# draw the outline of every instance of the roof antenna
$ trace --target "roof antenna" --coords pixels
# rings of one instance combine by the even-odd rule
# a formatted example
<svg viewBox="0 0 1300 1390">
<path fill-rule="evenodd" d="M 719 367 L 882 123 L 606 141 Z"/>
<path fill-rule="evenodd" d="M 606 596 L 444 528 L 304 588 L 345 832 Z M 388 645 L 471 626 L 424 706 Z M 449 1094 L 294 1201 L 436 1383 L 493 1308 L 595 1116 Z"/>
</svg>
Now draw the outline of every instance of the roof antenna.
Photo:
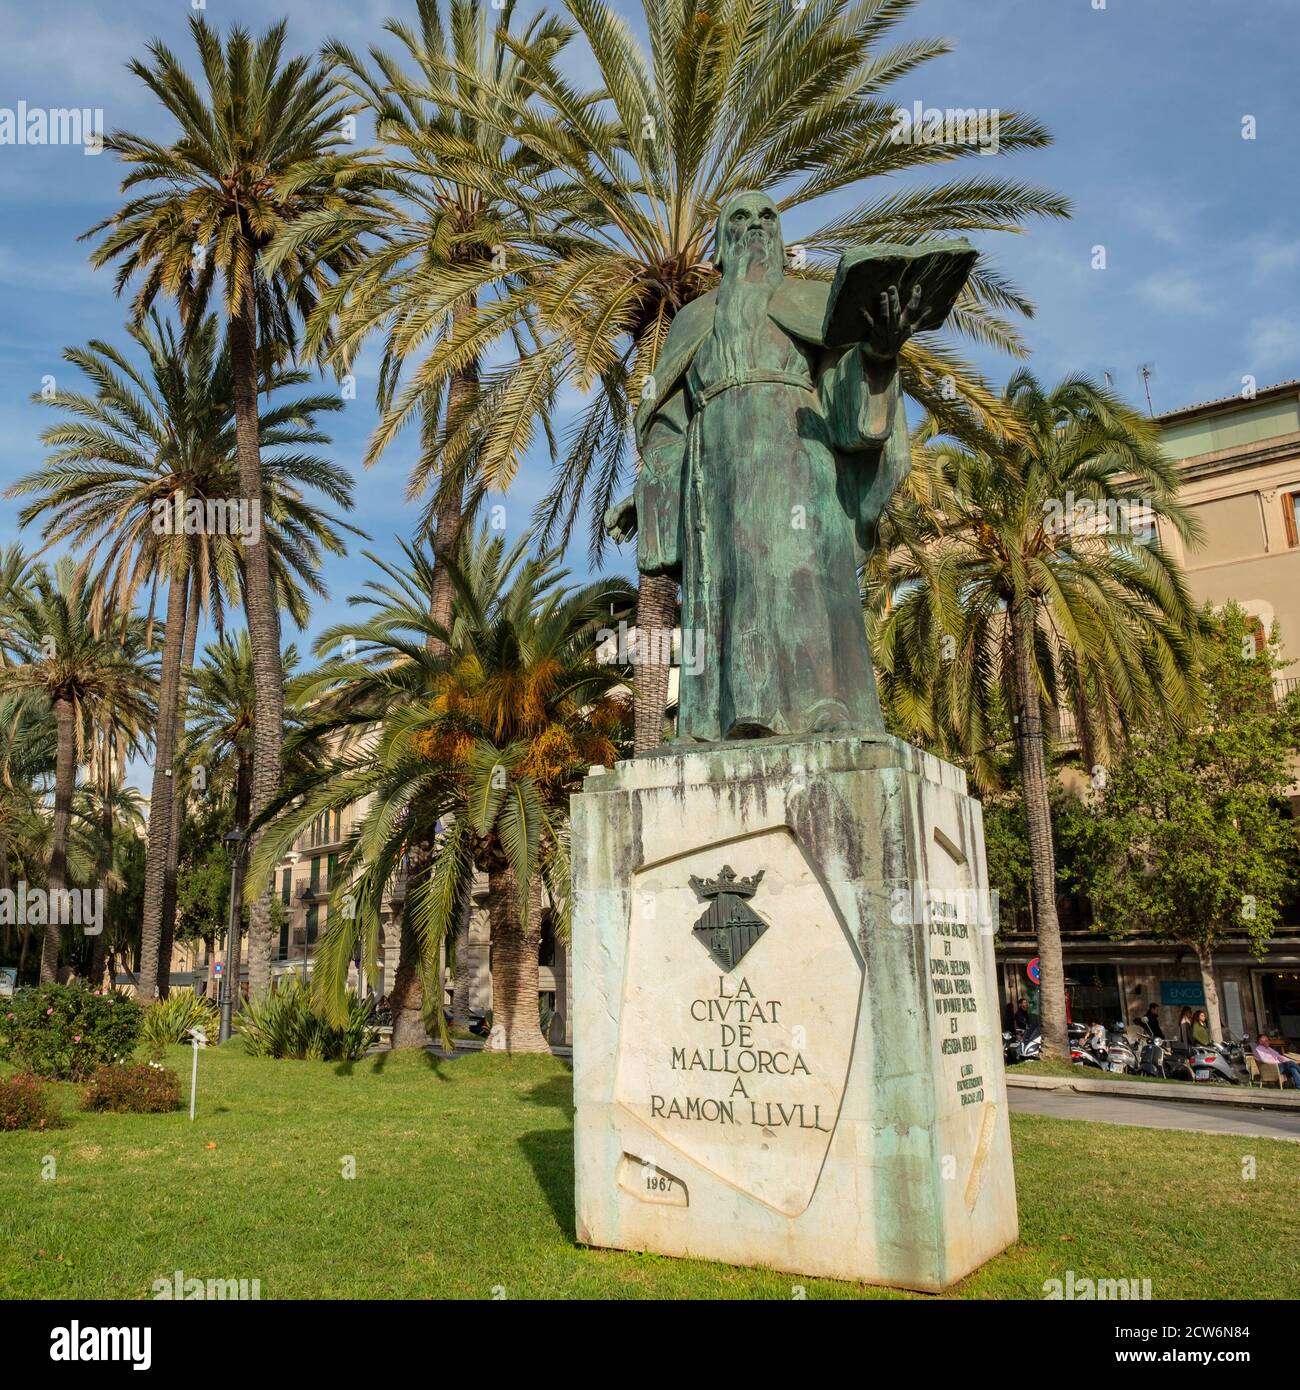
<svg viewBox="0 0 1300 1390">
<path fill-rule="evenodd" d="M 1154 415 L 1149 382 L 1154 373 L 1154 363 L 1142 363 L 1138 369 L 1144 388 L 1148 405 L 1149 414 Z"/>
</svg>

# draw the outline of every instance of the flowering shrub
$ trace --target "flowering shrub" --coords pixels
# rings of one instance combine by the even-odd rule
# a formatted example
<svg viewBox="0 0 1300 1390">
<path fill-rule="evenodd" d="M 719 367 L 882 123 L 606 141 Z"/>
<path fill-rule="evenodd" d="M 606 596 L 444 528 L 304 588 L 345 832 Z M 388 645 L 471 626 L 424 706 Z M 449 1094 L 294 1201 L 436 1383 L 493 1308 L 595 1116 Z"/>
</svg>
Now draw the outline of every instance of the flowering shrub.
<svg viewBox="0 0 1300 1390">
<path fill-rule="evenodd" d="M 0 1003 L 0 1054 L 34 1074 L 81 1081 L 98 1066 L 131 1056 L 137 1044 L 143 1011 L 126 993 L 115 990 L 92 990 L 84 985 L 58 985 L 52 983 L 21 990 L 10 1000 Z"/>
<path fill-rule="evenodd" d="M 84 1093 L 83 1104 L 85 1109 L 126 1113 L 157 1113 L 175 1110 L 180 1104 L 180 1085 L 176 1072 L 156 1062 L 102 1065 L 94 1073 Z"/>
<path fill-rule="evenodd" d="M 44 1130 L 56 1127 L 60 1122 L 58 1114 L 52 1106 L 46 1089 L 38 1077 L 21 1073 L 8 1078 L 0 1078 L 0 1131 L 32 1129 Z"/>
</svg>

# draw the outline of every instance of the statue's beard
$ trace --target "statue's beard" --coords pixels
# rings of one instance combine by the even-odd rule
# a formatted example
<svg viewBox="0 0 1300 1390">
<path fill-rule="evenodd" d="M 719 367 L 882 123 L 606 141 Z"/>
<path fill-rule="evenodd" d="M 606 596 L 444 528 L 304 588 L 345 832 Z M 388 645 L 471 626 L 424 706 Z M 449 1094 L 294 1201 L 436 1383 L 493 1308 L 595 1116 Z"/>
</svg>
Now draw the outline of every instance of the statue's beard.
<svg viewBox="0 0 1300 1390">
<path fill-rule="evenodd" d="M 780 278 L 782 267 L 777 238 L 765 227 L 747 229 L 737 237 L 724 269 L 723 280 L 730 278 L 751 282 Z"/>
</svg>

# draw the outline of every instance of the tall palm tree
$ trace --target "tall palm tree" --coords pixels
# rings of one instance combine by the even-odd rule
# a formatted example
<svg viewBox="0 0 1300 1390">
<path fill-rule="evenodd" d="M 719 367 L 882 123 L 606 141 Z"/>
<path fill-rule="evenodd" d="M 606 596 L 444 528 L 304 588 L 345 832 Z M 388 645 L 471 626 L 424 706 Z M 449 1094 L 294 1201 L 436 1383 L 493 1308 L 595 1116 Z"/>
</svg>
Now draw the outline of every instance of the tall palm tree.
<svg viewBox="0 0 1300 1390">
<path fill-rule="evenodd" d="M 984 430 L 971 420 L 959 435 L 924 430 L 914 452 L 918 482 L 896 500 L 884 525 L 881 562 L 869 579 L 867 605 L 882 693 L 908 733 L 962 751 L 985 786 L 993 780 L 1000 721 L 1012 728 L 1027 816 L 1045 1046 L 1051 1055 L 1068 1056 L 1044 712 L 1077 711 L 1089 762 L 1104 761 L 1129 722 L 1158 716 L 1183 726 L 1197 714 L 1200 620 L 1179 569 L 1155 537 L 1157 520 L 1195 542 L 1199 523 L 1177 500 L 1178 472 L 1161 451 L 1154 423 L 1089 378 L 1073 375 L 1047 391 L 1027 369 L 1008 380 L 1002 402 L 1020 420 L 1020 443 Z"/>
<path fill-rule="evenodd" d="M 569 792 L 590 765 L 614 760 L 628 711 L 619 686 L 626 673 L 597 661 L 595 633 L 608 622 L 610 606 L 631 603 L 631 589 L 620 580 L 571 587 L 554 554 L 528 558 L 524 541 L 511 548 L 482 534 L 452 569 L 456 590 L 453 627 L 441 633 L 449 654 L 435 657 L 422 639 L 429 618 L 405 602 L 379 606 L 369 622 L 352 628 L 356 659 L 329 661 L 304 682 L 304 689 L 338 701 L 337 717 L 358 727 L 369 711 L 376 720 L 368 732 L 344 743 L 336 757 L 268 830 L 250 871 L 259 884 L 305 825 L 322 812 L 362 801 L 366 808 L 347 847 L 317 965 L 318 988 L 331 1009 L 341 1007 L 349 964 L 359 943 L 373 970 L 384 894 L 411 843 L 434 837 L 438 845 L 431 864 L 408 877 L 408 978 L 395 981 L 394 995 L 407 1006 L 420 981 L 433 983 L 441 944 L 460 918 L 476 871 L 487 873 L 492 933 L 494 1037 L 489 1045 L 511 1051 L 545 1051 L 538 1015 L 537 965 L 544 882 L 564 930 L 568 907 L 567 805 Z M 434 987 L 424 1005 L 441 1023 L 440 990 Z M 337 647 L 341 632 L 321 638 Z"/>
<path fill-rule="evenodd" d="M 374 447 L 380 449 L 463 364 L 503 338 L 517 353 L 480 385 L 477 407 L 453 428 L 444 446 L 454 455 L 473 450 L 481 487 L 505 488 L 563 385 L 587 395 L 539 514 L 543 541 L 567 536 L 582 515 L 590 520 L 593 559 L 603 546 L 602 517 L 626 478 L 628 425 L 678 310 L 717 284 L 710 248 L 717 211 L 730 194 L 750 187 L 772 190 L 782 213 L 820 205 L 831 195 L 861 188 L 863 198 L 799 236 L 801 273 L 828 276 L 833 256 L 872 239 L 913 242 L 944 232 L 1017 231 L 1031 217 L 1065 215 L 1063 198 L 988 174 L 899 188 L 896 176 L 980 154 L 978 144 L 957 138 L 901 142 L 889 89 L 950 48 L 944 41 L 916 39 L 885 48 L 881 43 L 917 0 L 833 0 L 797 7 L 774 0 L 642 0 L 648 50 L 606 0 L 565 0 L 567 13 L 588 47 L 596 88 L 577 90 L 550 45 L 526 54 L 523 95 L 452 65 L 443 83 L 446 98 L 507 136 L 525 156 L 508 167 L 482 158 L 477 147 L 435 132 L 428 143 L 446 178 L 490 191 L 503 219 L 531 230 L 531 245 L 503 240 L 499 259 L 465 266 L 441 285 L 424 284 L 405 339 L 415 348 L 429 339 L 418 327 L 451 312 L 454 325 L 433 342 L 381 419 Z M 917 399 L 942 412 L 949 394 L 983 412 L 997 408 L 958 353 L 934 340 L 913 340 L 903 352 L 904 385 Z M 977 270 L 949 322 L 977 340 L 1020 351 L 1019 337 L 1003 313 L 1032 311 L 1022 294 L 986 263 Z M 668 667 L 648 662 L 638 670 L 637 748 L 660 743 Z M 642 630 L 672 628 L 677 592 L 671 578 L 644 578 L 637 618 Z M 998 127 L 1000 154 L 1046 145 L 1050 137 L 1038 122 L 1004 109 Z"/>
<path fill-rule="evenodd" d="M 104 143 L 131 167 L 121 186 L 134 194 L 122 208 L 85 235 L 105 234 L 91 256 L 96 266 L 120 259 L 116 283 L 119 292 L 139 273 L 143 278 L 133 303 L 140 319 L 160 293 L 176 298 L 187 330 L 202 322 L 219 273 L 224 283 L 222 299 L 229 330 L 240 500 L 253 511 L 261 507 L 264 489 L 258 420 L 259 362 L 280 360 L 296 341 L 296 315 L 309 315 L 320 285 L 351 262 L 356 250 L 342 235 L 282 262 L 272 275 L 259 262 L 262 251 L 287 225 L 311 213 L 364 203 L 377 168 L 347 149 L 349 106 L 327 67 L 309 58 L 284 56 L 286 23 L 273 24 L 256 42 L 243 27 L 232 27 L 225 41 L 198 16 L 190 25 L 202 69 L 202 89 L 161 41 L 149 44 L 149 62 L 133 60 L 129 68 L 146 84 L 180 128 L 170 145 L 115 130 Z M 263 530 L 243 548 L 243 591 L 256 675 L 257 713 L 252 795 L 255 814 L 271 800 L 279 784 L 283 713 L 283 677 L 277 590 Z M 268 903 L 254 904 L 250 934 L 250 982 L 255 991 L 268 984 L 271 947 Z"/>
<path fill-rule="evenodd" d="M 167 588 L 166 621 L 155 746 L 142 933 L 140 988 L 143 999 L 165 991 L 175 907 L 175 855 L 180 813 L 175 762 L 186 672 L 191 668 L 200 619 L 206 615 L 220 632 L 227 607 L 242 591 L 247 540 L 235 526 L 207 524 L 208 504 L 229 504 L 239 497 L 233 364 L 228 340 L 223 343 L 215 316 L 208 316 L 182 339 L 172 324 L 151 313 L 145 322 L 128 328 L 139 360 L 98 339 L 63 354 L 93 386 L 93 394 L 63 391 L 47 402 L 65 417 L 41 434 L 50 453 L 40 466 L 8 488 L 7 496 L 30 498 L 18 516 L 23 526 L 43 519 L 42 535 L 47 544 L 68 543 L 81 553 L 97 600 L 128 610 L 144 586 Z M 306 622 L 309 593 L 326 594 L 318 575 L 323 553 L 344 554 L 343 528 L 312 492 L 345 510 L 352 505 L 350 474 L 311 451 L 329 439 L 315 425 L 316 414 L 342 408 L 337 395 L 307 392 L 309 372 L 267 366 L 258 381 L 263 404 L 258 421 L 263 490 L 257 530 L 265 533 L 273 584 L 296 623 Z"/>
<path fill-rule="evenodd" d="M 144 621 L 136 616 L 117 621 L 111 613 L 100 623 L 91 586 L 69 557 L 63 557 L 52 572 L 42 566 L 35 571 L 30 589 L 9 597 L 5 642 L 17 660 L 0 669 L 0 696 L 13 696 L 37 717 L 53 716 L 56 742 L 53 817 L 47 885 L 52 899 L 68 887 L 68 840 L 77 767 L 82 762 L 90 731 L 103 718 L 134 734 L 142 733 L 155 719 L 156 676 Z M 41 981 L 54 980 L 57 969 L 61 935 L 59 921 L 46 924 L 41 959 Z"/>
<path fill-rule="evenodd" d="M 452 336 L 478 302 L 477 291 L 448 303 L 447 285 L 482 281 L 511 249 L 530 248 L 527 225 L 478 180 L 450 178 L 440 156 L 447 147 L 472 152 L 475 163 L 495 169 L 501 178 L 532 177 L 536 161 L 502 132 L 509 113 L 501 103 L 525 99 L 524 56 L 540 47 L 553 52 L 566 38 L 556 20 L 543 14 L 513 33 L 514 1 L 456 0 L 441 0 L 417 0 L 417 24 L 390 19 L 384 26 L 401 44 L 401 57 L 372 45 L 368 62 L 337 40 L 322 50 L 349 89 L 371 109 L 395 197 L 381 208 L 328 210 L 287 227 L 265 257 L 268 267 L 298 255 L 317 238 L 363 240 L 369 252 L 322 293 L 305 335 L 307 349 L 323 351 L 336 324 L 335 359 L 344 366 L 371 334 L 383 334 L 378 404 L 386 410 L 402 388 L 405 365 L 434 339 Z M 458 554 L 472 454 L 461 426 L 476 406 L 480 377 L 480 354 L 470 351 L 429 391 L 420 391 L 421 451 L 407 488 L 409 499 L 429 498 L 425 521 L 440 568 L 434 575 L 431 612 L 436 626 L 449 625 L 453 590 L 447 565 Z M 468 108 L 490 86 L 498 105 L 497 122 L 483 120 Z M 387 440 L 376 435 L 365 462 L 374 463 Z"/>
</svg>

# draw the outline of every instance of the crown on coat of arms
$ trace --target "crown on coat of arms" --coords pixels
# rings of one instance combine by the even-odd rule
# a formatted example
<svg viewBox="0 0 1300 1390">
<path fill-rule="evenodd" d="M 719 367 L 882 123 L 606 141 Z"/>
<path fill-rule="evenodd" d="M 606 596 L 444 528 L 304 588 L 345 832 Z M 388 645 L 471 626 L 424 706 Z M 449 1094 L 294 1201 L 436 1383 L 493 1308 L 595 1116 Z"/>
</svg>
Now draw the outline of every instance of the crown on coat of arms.
<svg viewBox="0 0 1300 1390">
<path fill-rule="evenodd" d="M 701 899 L 710 899 L 726 894 L 741 898 L 748 898 L 753 896 L 765 872 L 761 870 L 751 878 L 738 877 L 730 865 L 724 865 L 717 878 L 702 880 L 692 875 L 689 880 L 692 887 Z"/>
</svg>

